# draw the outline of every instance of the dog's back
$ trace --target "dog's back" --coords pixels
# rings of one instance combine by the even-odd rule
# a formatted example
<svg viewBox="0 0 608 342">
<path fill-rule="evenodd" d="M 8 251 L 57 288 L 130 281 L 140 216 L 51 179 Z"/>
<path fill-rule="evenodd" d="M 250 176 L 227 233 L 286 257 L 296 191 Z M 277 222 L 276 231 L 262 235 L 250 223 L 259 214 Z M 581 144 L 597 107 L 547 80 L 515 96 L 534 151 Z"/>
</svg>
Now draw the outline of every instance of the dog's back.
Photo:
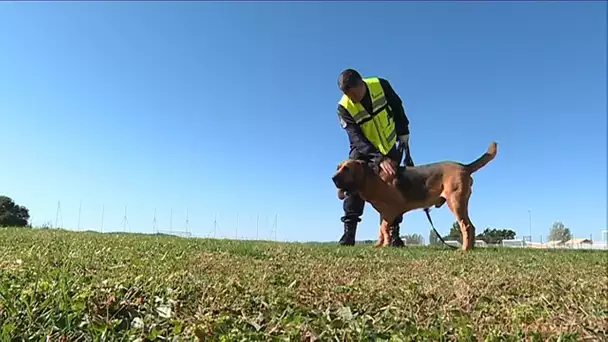
<svg viewBox="0 0 608 342">
<path fill-rule="evenodd" d="M 442 170 L 441 165 L 446 163 L 432 163 L 418 166 L 408 167 L 400 166 L 398 171 L 396 180 L 397 186 L 407 199 L 414 201 L 423 201 L 429 197 L 429 185 L 433 183 L 436 179 L 442 177 Z"/>
</svg>

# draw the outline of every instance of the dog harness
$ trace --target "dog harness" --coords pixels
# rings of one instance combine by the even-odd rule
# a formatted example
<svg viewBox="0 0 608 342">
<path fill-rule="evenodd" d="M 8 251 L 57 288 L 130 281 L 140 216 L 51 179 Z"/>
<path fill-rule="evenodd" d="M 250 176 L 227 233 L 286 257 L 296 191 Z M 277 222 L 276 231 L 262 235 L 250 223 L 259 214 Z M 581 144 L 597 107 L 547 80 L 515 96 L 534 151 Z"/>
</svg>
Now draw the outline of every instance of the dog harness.
<svg viewBox="0 0 608 342">
<path fill-rule="evenodd" d="M 343 95 L 339 102 L 353 118 L 356 123 L 360 126 L 364 135 L 384 156 L 393 148 L 396 143 L 396 131 L 394 122 L 388 112 L 389 107 L 383 90 L 379 80 L 376 76 L 371 78 L 364 78 L 363 80 L 367 85 L 371 97 L 372 107 L 372 113 L 368 113 L 366 109 L 359 103 L 354 103 L 348 96 Z"/>
</svg>

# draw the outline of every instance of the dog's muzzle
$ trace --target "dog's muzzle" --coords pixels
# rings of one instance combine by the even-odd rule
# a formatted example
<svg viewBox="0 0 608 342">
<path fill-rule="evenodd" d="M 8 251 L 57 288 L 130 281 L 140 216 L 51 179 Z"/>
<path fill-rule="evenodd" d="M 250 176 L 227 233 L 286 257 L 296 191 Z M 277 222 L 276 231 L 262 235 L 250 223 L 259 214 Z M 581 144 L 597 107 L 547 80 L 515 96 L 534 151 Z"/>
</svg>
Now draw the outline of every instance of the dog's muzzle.
<svg viewBox="0 0 608 342">
<path fill-rule="evenodd" d="M 343 184 L 342 177 L 341 178 L 340 174 L 335 174 L 332 178 L 333 183 L 334 183 L 337 188 L 342 188 Z"/>
<path fill-rule="evenodd" d="M 335 174 L 332 178 L 332 180 L 338 190 L 338 199 L 343 200 L 346 196 L 350 194 L 354 194 L 354 192 L 352 188 L 352 184 L 351 184 L 344 182 L 340 174 Z"/>
<path fill-rule="evenodd" d="M 338 174 L 337 174 L 332 177 L 332 180 L 335 185 L 338 189 L 343 189 L 344 191 L 351 192 L 353 191 L 354 184 L 351 182 L 345 182 L 343 179 L 342 175 Z"/>
<path fill-rule="evenodd" d="M 344 200 L 346 196 L 346 191 L 344 188 L 344 183 L 340 174 L 336 173 L 332 178 L 332 180 L 338 190 L 337 195 L 340 200 Z"/>
</svg>

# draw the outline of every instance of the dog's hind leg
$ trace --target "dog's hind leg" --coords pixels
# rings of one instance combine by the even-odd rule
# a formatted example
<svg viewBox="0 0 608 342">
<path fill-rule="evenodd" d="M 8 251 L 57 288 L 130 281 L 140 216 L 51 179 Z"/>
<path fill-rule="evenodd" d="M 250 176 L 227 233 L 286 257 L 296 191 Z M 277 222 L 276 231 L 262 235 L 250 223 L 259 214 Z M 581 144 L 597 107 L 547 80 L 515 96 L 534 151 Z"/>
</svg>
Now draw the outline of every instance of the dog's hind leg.
<svg viewBox="0 0 608 342">
<path fill-rule="evenodd" d="M 475 230 L 476 230 L 469 217 L 468 210 L 469 199 L 471 194 L 471 190 L 469 184 L 461 184 L 461 188 L 452 193 L 447 200 L 448 206 L 455 216 L 460 227 L 462 239 L 462 248 L 465 252 L 470 250 L 474 247 L 475 237 Z"/>
</svg>

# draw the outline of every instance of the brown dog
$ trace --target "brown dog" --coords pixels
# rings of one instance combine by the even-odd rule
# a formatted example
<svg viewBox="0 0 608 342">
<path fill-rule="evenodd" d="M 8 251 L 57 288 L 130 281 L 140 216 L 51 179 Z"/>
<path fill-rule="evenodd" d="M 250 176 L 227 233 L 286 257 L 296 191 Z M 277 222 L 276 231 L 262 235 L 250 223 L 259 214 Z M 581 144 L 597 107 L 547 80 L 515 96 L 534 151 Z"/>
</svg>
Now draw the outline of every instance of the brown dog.
<svg viewBox="0 0 608 342">
<path fill-rule="evenodd" d="M 497 143 L 492 141 L 486 153 L 471 163 L 466 165 L 458 162 L 446 161 L 411 167 L 399 167 L 396 178 L 390 179 L 382 172 L 376 174 L 368 164 L 362 161 L 349 159 L 339 165 L 336 174 L 331 178 L 338 189 L 338 197 L 343 200 L 345 191 L 358 194 L 366 201 L 370 203 L 380 213 L 382 220 L 379 239 L 375 246 L 387 246 L 389 242 L 389 223 L 393 222 L 397 216 L 412 210 L 433 207 L 439 208 L 447 201 L 449 209 L 453 212 L 460 226 L 463 244 L 462 249 L 467 251 L 473 248 L 475 237 L 475 229 L 469 217 L 468 208 L 469 199 L 471 195 L 473 180 L 471 175 L 494 159 L 497 153 Z"/>
</svg>

